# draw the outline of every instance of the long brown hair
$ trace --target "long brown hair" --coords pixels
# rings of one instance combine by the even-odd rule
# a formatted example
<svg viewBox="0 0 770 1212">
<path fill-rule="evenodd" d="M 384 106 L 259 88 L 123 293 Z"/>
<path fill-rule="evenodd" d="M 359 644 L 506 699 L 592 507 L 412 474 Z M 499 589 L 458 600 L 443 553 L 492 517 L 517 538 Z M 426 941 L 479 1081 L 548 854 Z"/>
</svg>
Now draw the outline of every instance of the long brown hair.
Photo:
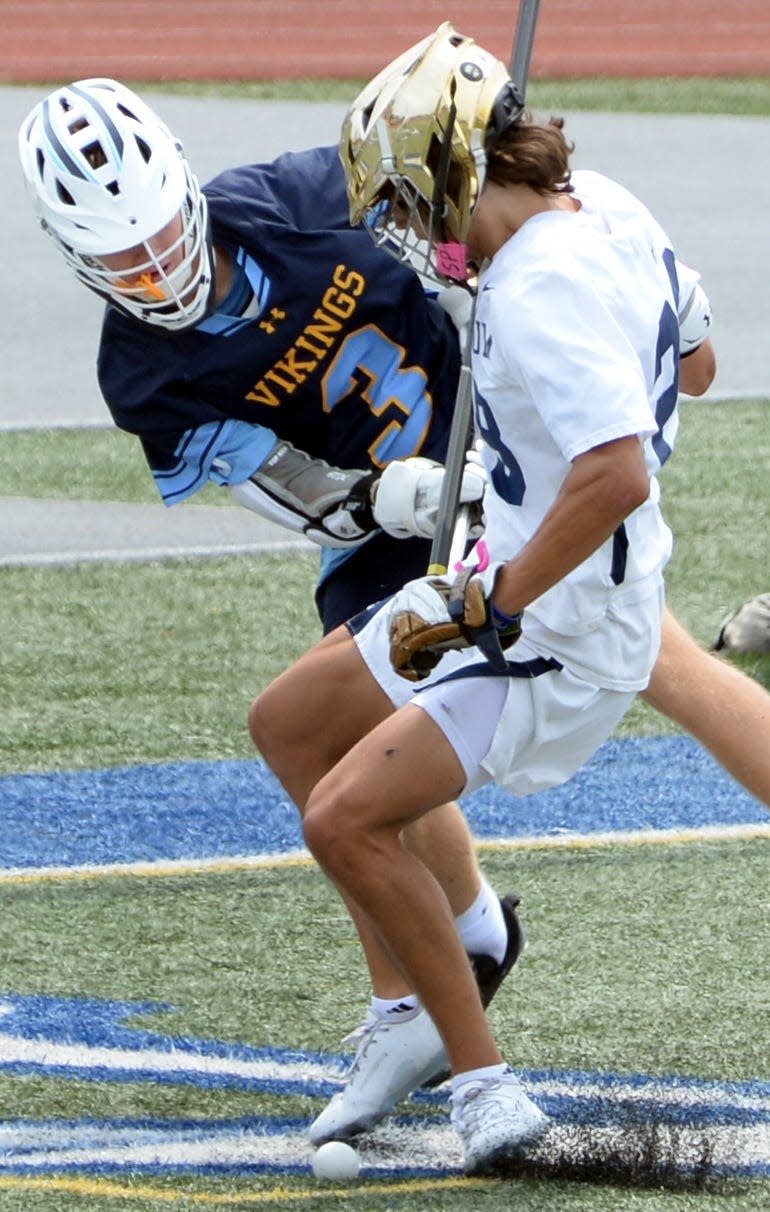
<svg viewBox="0 0 770 1212">
<path fill-rule="evenodd" d="M 569 158 L 575 146 L 567 140 L 563 132 L 564 119 L 552 116 L 547 123 L 535 122 L 530 111 L 525 110 L 519 119 L 487 147 L 487 179 L 500 186 L 511 184 L 525 184 L 540 194 L 573 192 L 570 176 Z"/>
</svg>

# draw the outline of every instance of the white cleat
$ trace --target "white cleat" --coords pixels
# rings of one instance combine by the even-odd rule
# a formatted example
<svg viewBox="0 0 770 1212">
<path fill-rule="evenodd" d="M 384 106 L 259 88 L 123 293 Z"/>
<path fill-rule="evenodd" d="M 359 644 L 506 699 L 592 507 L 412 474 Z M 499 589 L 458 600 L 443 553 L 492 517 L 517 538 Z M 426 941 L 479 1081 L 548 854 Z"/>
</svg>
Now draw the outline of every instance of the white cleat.
<svg viewBox="0 0 770 1212">
<path fill-rule="evenodd" d="M 346 1140 L 368 1130 L 392 1111 L 395 1105 L 436 1074 L 446 1069 L 449 1061 L 442 1040 L 430 1017 L 423 1009 L 406 1021 L 390 1021 L 377 1018 L 368 1020 L 354 1036 L 360 1039 L 353 1064 L 348 1074 L 345 1087 L 335 1095 L 312 1124 L 309 1131 L 310 1141 L 316 1147 L 330 1140 Z"/>
<path fill-rule="evenodd" d="M 536 1142 L 545 1132 L 549 1124 L 548 1118 L 528 1097 L 514 1074 L 510 1070 L 500 1077 L 464 1082 L 451 1096 L 451 1121 L 462 1140 L 464 1151 L 464 1169 L 466 1174 L 503 1174 L 507 1166 L 521 1159 L 526 1147 Z"/>
</svg>

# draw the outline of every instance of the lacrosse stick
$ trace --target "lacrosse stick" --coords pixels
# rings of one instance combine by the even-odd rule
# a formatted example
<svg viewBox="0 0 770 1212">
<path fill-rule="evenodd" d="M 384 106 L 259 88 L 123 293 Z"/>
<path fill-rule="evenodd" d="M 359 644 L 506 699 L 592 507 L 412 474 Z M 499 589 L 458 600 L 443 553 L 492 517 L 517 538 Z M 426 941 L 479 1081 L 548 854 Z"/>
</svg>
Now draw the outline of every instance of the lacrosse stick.
<svg viewBox="0 0 770 1212">
<path fill-rule="evenodd" d="M 460 491 L 466 455 L 471 442 L 473 423 L 473 404 L 472 375 L 470 366 L 474 324 L 472 311 L 468 325 L 445 463 L 445 470 L 428 570 L 429 575 L 445 575 L 464 554 L 471 514 L 469 507 L 459 508 Z M 539 0 L 520 0 L 509 74 L 522 99 L 525 94 L 539 10 Z"/>
</svg>

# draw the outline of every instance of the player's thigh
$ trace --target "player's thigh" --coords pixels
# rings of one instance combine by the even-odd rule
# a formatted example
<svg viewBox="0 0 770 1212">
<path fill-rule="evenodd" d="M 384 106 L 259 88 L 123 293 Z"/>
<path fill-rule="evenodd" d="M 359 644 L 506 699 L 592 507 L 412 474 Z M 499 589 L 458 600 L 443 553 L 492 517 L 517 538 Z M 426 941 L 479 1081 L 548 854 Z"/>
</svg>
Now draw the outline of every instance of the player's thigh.
<svg viewBox="0 0 770 1212">
<path fill-rule="evenodd" d="M 339 830 L 368 833 L 384 830 L 394 836 L 411 823 L 459 794 L 465 782 L 465 771 L 452 745 L 430 716 L 410 703 L 390 716 L 364 737 L 343 757 L 314 790 L 308 812 L 324 816 L 326 834 L 333 839 Z"/>
<path fill-rule="evenodd" d="M 664 612 L 661 634 L 661 644 L 648 687 L 640 695 L 653 708 L 677 722 L 690 717 L 693 711 L 697 713 L 708 700 L 714 688 L 712 681 L 714 662 L 668 609 Z"/>
<path fill-rule="evenodd" d="M 313 647 L 260 694 L 253 704 L 249 716 L 250 732 L 257 747 L 268 759 L 287 747 L 299 753 L 324 753 L 326 762 L 335 760 L 392 711 L 391 703 L 369 671 L 347 629 L 341 626 Z"/>
</svg>

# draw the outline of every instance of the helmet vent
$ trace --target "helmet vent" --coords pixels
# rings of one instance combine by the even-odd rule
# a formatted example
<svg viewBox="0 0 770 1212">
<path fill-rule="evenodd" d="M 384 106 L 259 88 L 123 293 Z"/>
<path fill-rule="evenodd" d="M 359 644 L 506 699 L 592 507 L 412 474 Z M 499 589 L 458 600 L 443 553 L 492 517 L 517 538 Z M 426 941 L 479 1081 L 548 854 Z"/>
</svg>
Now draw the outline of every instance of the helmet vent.
<svg viewBox="0 0 770 1212">
<path fill-rule="evenodd" d="M 120 191 L 117 181 L 113 180 L 113 181 L 106 185 L 106 189 L 114 196 L 119 195 Z"/>
<path fill-rule="evenodd" d="M 93 169 L 98 169 L 107 163 L 107 157 L 100 143 L 97 140 L 83 149 L 83 154 L 89 165 Z"/>
<path fill-rule="evenodd" d="M 149 163 L 152 154 L 149 145 L 141 138 L 137 136 L 136 139 L 136 143 L 140 153 L 145 163 Z"/>
<path fill-rule="evenodd" d="M 441 158 L 441 142 L 435 132 L 432 132 L 428 149 L 425 158 L 427 166 L 434 177 L 438 171 Z"/>
<path fill-rule="evenodd" d="M 66 205 L 76 206 L 75 200 L 68 190 L 64 186 L 58 179 L 56 182 L 56 189 L 59 199 Z"/>
<path fill-rule="evenodd" d="M 364 130 L 368 130 L 374 108 L 374 98 L 371 103 L 362 108 L 362 112 L 363 126 Z"/>
</svg>

